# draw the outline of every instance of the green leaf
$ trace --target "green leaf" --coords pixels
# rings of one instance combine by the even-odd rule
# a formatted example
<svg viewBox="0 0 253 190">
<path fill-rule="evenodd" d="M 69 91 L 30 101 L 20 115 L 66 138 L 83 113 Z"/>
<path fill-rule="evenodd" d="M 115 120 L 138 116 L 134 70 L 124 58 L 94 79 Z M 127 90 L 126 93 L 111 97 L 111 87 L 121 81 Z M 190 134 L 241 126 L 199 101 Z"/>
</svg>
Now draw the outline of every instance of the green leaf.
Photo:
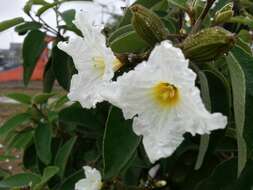
<svg viewBox="0 0 253 190">
<path fill-rule="evenodd" d="M 43 172 L 42 178 L 40 182 L 41 183 L 36 184 L 33 190 L 40 190 L 44 187 L 42 186 L 45 186 L 47 182 L 59 172 L 59 168 L 55 166 L 49 166 L 45 168 Z"/>
<path fill-rule="evenodd" d="M 38 157 L 44 164 L 48 165 L 51 161 L 52 157 L 51 148 L 52 136 L 52 132 L 50 126 L 46 124 L 39 123 L 36 129 L 35 130 L 34 139 L 35 143 L 36 151 Z"/>
<path fill-rule="evenodd" d="M 24 19 L 22 17 L 18 17 L 16 18 L 15 18 L 1 22 L 0 23 L 0 32 L 1 32 L 10 28 L 14 26 L 24 22 Z"/>
<path fill-rule="evenodd" d="M 63 12 L 60 14 L 62 18 L 65 22 L 66 24 L 70 26 L 74 25 L 73 22 L 73 21 L 75 18 L 76 13 L 75 9 L 69 9 L 71 10 L 67 10 Z"/>
<path fill-rule="evenodd" d="M 90 110 L 85 109 L 80 106 L 76 104 L 75 104 L 60 111 L 59 116 L 59 120 L 62 122 L 67 123 L 73 125 L 79 125 L 84 126 L 90 129 L 94 129 L 96 130 L 101 129 L 101 126 L 97 119 L 96 115 Z"/>
<path fill-rule="evenodd" d="M 23 62 L 24 72 L 23 77 L 24 83 L 26 86 L 29 82 L 32 75 L 34 69 L 41 54 L 45 48 L 46 47 L 45 36 L 46 34 L 42 32 L 35 30 L 34 30 L 30 32 L 26 37 L 23 44 Z"/>
<path fill-rule="evenodd" d="M 211 105 L 211 100 L 210 96 L 208 80 L 203 71 L 198 71 L 198 76 L 200 83 L 201 95 L 206 108 L 207 108 L 208 111 L 210 111 L 212 110 Z M 195 171 L 196 170 L 200 169 L 204 161 L 205 156 L 207 152 L 210 139 L 210 136 L 208 135 L 202 135 L 200 139 L 200 143 L 198 155 L 195 167 Z"/>
<path fill-rule="evenodd" d="M 226 22 L 233 23 L 248 25 L 250 28 L 253 28 L 253 20 L 249 18 L 242 16 L 236 16 L 231 18 Z"/>
<path fill-rule="evenodd" d="M 41 94 L 35 95 L 32 100 L 32 103 L 35 104 L 42 104 L 47 102 L 49 98 L 50 98 L 56 95 L 56 93 L 43 93 Z"/>
<path fill-rule="evenodd" d="M 27 31 L 32 30 L 37 30 L 42 27 L 42 24 L 38 22 L 32 21 L 34 22 L 26 22 L 22 24 L 15 27 L 15 31 L 20 34 L 25 34 Z"/>
<path fill-rule="evenodd" d="M 168 0 L 168 1 L 170 4 L 175 6 L 181 9 L 186 11 L 188 9 L 187 0 Z"/>
<path fill-rule="evenodd" d="M 68 177 L 64 179 L 60 186 L 57 190 L 67 190 L 74 189 L 75 187 L 75 183 L 76 185 L 77 181 L 83 178 L 84 178 L 84 171 L 85 170 L 81 169 L 77 171 Z"/>
<path fill-rule="evenodd" d="M 246 90 L 246 81 L 244 73 L 239 63 L 239 60 L 236 59 L 232 53 L 229 53 L 226 59 L 230 73 L 231 81 L 232 84 L 233 100 L 234 113 L 235 121 L 237 135 L 238 153 L 238 175 L 240 174 L 244 167 L 246 163 L 247 159 L 247 148 L 246 143 L 243 136 L 245 122 L 245 118 Z"/>
<path fill-rule="evenodd" d="M 32 130 L 28 130 L 24 131 L 17 133 L 15 137 L 14 137 L 12 141 L 9 145 L 8 148 L 16 148 L 18 150 L 22 150 L 26 148 L 29 143 L 33 140 L 34 131 Z"/>
<path fill-rule="evenodd" d="M 111 42 L 110 46 L 113 51 L 113 52 L 120 53 L 139 53 L 149 48 L 149 45 L 143 40 L 139 37 L 135 31 L 131 31 L 121 35 Z"/>
<path fill-rule="evenodd" d="M 58 3 L 56 2 L 49 4 L 42 6 L 44 7 L 39 8 L 36 14 L 36 16 L 40 16 L 44 13 L 51 8 L 55 7 Z"/>
<path fill-rule="evenodd" d="M 110 43 L 118 37 L 122 35 L 123 34 L 133 31 L 134 31 L 132 24 L 128 24 L 130 25 L 126 25 L 119 28 L 110 34 L 109 39 L 108 37 L 108 42 Z"/>
<path fill-rule="evenodd" d="M 75 143 L 77 139 L 77 137 L 73 137 L 65 143 L 58 151 L 55 158 L 54 165 L 59 167 L 60 168 L 59 175 L 62 179 L 64 176 L 64 175 L 67 164 L 68 161 L 73 148 Z"/>
<path fill-rule="evenodd" d="M 56 46 L 55 46 L 52 51 L 53 65 L 54 72 L 57 80 L 58 82 L 64 89 L 69 90 L 71 78 L 75 71 L 74 64 L 72 58 L 67 54 L 61 50 Z"/>
<path fill-rule="evenodd" d="M 125 167 L 134 154 L 141 140 L 141 138 L 135 135 L 132 129 L 132 122 L 129 120 L 125 121 L 121 111 L 117 108 L 113 107 L 110 111 L 107 119 L 103 142 L 103 152 L 104 172 L 104 176 L 106 179 L 110 178 L 114 176 L 118 176 L 122 169 L 126 169 Z"/>
<path fill-rule="evenodd" d="M 2 137 L 6 135 L 11 131 L 15 129 L 17 127 L 24 124 L 25 123 L 29 121 L 31 116 L 27 113 L 22 113 L 18 114 L 14 116 L 5 122 L 0 128 L 0 137 Z"/>
<path fill-rule="evenodd" d="M 49 3 L 44 0 L 32 0 L 33 4 L 38 5 L 48 5 Z"/>
<path fill-rule="evenodd" d="M 46 66 L 44 70 L 43 77 L 43 92 L 48 93 L 50 93 L 52 91 L 54 84 L 55 80 L 55 76 L 53 68 L 52 57 L 50 57 Z"/>
<path fill-rule="evenodd" d="M 21 188 L 30 186 L 34 186 L 35 185 L 41 181 L 41 177 L 39 175 L 31 173 L 21 173 L 19 174 L 13 175 L 1 181 L 0 182 L 0 188 Z"/>
<path fill-rule="evenodd" d="M 21 103 L 30 105 L 31 103 L 31 96 L 27 95 L 28 94 L 18 93 L 10 93 L 5 96 Z"/>
</svg>

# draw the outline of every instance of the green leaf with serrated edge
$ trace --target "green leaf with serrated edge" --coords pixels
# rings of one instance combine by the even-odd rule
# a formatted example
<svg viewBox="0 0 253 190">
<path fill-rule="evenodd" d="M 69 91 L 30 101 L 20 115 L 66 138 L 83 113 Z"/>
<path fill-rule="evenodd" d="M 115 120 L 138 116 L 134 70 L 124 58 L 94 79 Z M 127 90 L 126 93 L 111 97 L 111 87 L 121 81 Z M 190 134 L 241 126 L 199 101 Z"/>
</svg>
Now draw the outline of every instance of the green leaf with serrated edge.
<svg viewBox="0 0 253 190">
<path fill-rule="evenodd" d="M 29 82 L 36 65 L 38 60 L 46 46 L 45 38 L 46 34 L 40 31 L 34 30 L 35 31 L 31 31 L 26 37 L 24 41 L 22 50 L 23 56 L 23 65 L 24 71 L 23 76 L 24 84 L 27 85 L 28 85 Z"/>
<path fill-rule="evenodd" d="M 0 137 L 3 137 L 13 130 L 17 127 L 23 124 L 28 122 L 29 120 L 30 122 L 30 116 L 31 118 L 30 114 L 26 113 L 22 113 L 18 114 L 7 120 L 0 128 Z"/>
<path fill-rule="evenodd" d="M 103 150 L 104 178 L 107 179 L 118 175 L 124 168 L 128 162 L 134 155 L 136 149 L 141 141 L 140 137 L 136 136 L 132 130 L 132 120 L 125 120 L 121 111 L 117 107 L 112 107 L 108 115 L 105 132 L 104 131 L 103 146 Z"/>
<path fill-rule="evenodd" d="M 200 71 L 197 72 L 200 83 L 200 87 L 202 99 L 208 111 L 211 111 L 211 100 L 210 96 L 208 80 L 206 77 L 204 72 Z M 204 161 L 205 156 L 207 152 L 210 139 L 210 136 L 208 135 L 202 135 L 200 139 L 200 143 L 198 155 L 197 160 L 195 166 L 195 170 L 196 170 L 200 169 Z"/>
<path fill-rule="evenodd" d="M 67 164 L 68 161 L 73 148 L 75 143 L 77 139 L 77 137 L 73 137 L 65 143 L 58 151 L 55 158 L 54 163 L 54 165 L 59 167 L 60 169 L 59 173 L 58 174 L 62 179 L 64 176 L 65 171 Z"/>
<path fill-rule="evenodd" d="M 237 133 L 238 155 L 238 175 L 240 174 L 244 167 L 246 163 L 247 159 L 247 146 L 243 136 L 245 122 L 245 118 L 246 90 L 246 81 L 244 73 L 238 61 L 233 55 L 232 53 L 229 53 L 226 59 L 230 73 L 231 82 L 232 84 L 233 100 L 234 114 Z"/>
<path fill-rule="evenodd" d="M 126 34 L 121 35 L 113 41 L 110 45 L 110 46 L 113 51 L 113 52 L 120 53 L 138 53 L 142 52 L 150 47 L 149 46 L 149 45 L 137 35 L 135 31 L 131 31 L 133 32 L 124 33 Z"/>
<path fill-rule="evenodd" d="M 47 165 L 51 162 L 52 156 L 51 148 L 52 136 L 52 130 L 48 124 L 45 124 L 39 123 L 35 130 L 34 139 L 36 150 L 36 152 L 38 157 L 43 163 Z"/>
<path fill-rule="evenodd" d="M 31 96 L 27 95 L 28 94 L 18 93 L 10 93 L 5 96 L 14 100 L 24 104 L 29 104 L 27 105 L 31 104 Z"/>
<path fill-rule="evenodd" d="M 19 17 L 15 18 L 8 20 L 0 22 L 0 32 L 1 32 L 10 28 L 24 22 L 24 19 L 22 17 Z"/>
<path fill-rule="evenodd" d="M 40 183 L 36 184 L 33 190 L 40 190 L 44 187 L 42 186 L 45 186 L 47 182 L 59 172 L 59 168 L 55 166 L 49 166 L 45 168 L 43 172 L 42 178 Z"/>
<path fill-rule="evenodd" d="M 43 94 L 38 94 L 33 97 L 32 99 L 32 103 L 35 104 L 42 104 L 47 102 L 49 98 L 51 98 L 57 94 L 55 93 L 41 93 Z"/>
<path fill-rule="evenodd" d="M 69 90 L 71 80 L 72 76 L 75 72 L 74 64 L 72 58 L 67 54 L 56 46 L 55 46 L 52 51 L 53 67 L 56 78 L 58 82 L 64 89 Z"/>
<path fill-rule="evenodd" d="M 32 173 L 21 173 L 19 174 L 13 175 L 1 181 L 0 182 L 0 188 L 21 188 L 31 186 L 33 187 L 34 186 L 41 181 L 41 177 L 39 175 Z"/>
</svg>

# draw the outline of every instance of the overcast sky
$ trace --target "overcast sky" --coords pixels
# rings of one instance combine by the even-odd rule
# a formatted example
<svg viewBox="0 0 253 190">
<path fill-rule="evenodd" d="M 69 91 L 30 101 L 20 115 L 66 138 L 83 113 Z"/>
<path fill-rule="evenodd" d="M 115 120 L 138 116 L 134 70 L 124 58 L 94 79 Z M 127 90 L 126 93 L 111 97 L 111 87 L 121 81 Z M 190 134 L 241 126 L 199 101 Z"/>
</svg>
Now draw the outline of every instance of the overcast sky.
<svg viewBox="0 0 253 190">
<path fill-rule="evenodd" d="M 99 3 L 105 4 L 109 6 L 110 11 L 116 12 L 117 13 L 121 13 L 121 7 L 124 6 L 128 5 L 133 2 L 135 1 L 133 0 L 95 0 L 95 2 L 94 3 L 88 2 L 77 2 L 65 3 L 61 6 L 61 10 L 65 10 L 68 9 L 73 8 L 77 10 L 83 10 L 87 12 L 93 17 L 96 22 L 101 22 L 102 20 L 102 9 Z M 0 12 L 0 22 L 4 20 L 9 19 L 20 16 L 25 16 L 22 11 L 22 9 L 26 1 L 27 0 L 0 0 L 1 1 Z M 0 32 L 0 49 L 4 48 L 8 48 L 10 42 L 21 42 L 23 37 L 18 36 L 14 31 L 13 29 L 9 29 L 9 30 L 2 32 Z M 53 26 L 55 25 L 54 20 L 53 12 L 48 11 L 44 15 L 43 13 L 43 18 L 48 21 Z M 107 15 L 104 15 L 103 19 L 107 19 Z M 50 2 L 50 0 L 47 1 Z"/>
</svg>

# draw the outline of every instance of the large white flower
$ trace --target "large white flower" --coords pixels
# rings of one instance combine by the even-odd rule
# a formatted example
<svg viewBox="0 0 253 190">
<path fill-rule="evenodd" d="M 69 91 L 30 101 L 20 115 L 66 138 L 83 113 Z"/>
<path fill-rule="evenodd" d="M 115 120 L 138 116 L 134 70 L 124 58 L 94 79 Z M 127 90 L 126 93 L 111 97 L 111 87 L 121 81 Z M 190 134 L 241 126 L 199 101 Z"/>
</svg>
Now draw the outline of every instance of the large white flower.
<svg viewBox="0 0 253 190">
<path fill-rule="evenodd" d="M 227 123 L 227 118 L 220 113 L 209 113 L 206 109 L 201 99 L 199 89 L 195 86 L 196 74 L 188 67 L 188 63 L 180 49 L 172 46 L 169 41 L 164 41 L 153 50 L 148 61 L 140 64 L 133 70 L 118 78 L 117 81 L 112 83 L 110 88 L 104 92 L 105 98 L 113 104 L 121 108 L 126 119 L 134 118 L 133 125 L 133 129 L 136 134 L 143 136 L 143 143 L 148 156 L 152 162 L 164 157 L 169 157 L 183 141 L 183 134 L 189 131 L 192 135 L 210 133 L 211 130 L 220 129 L 225 127 Z"/>
<path fill-rule="evenodd" d="M 81 12 L 76 15 L 74 23 L 80 30 L 83 34 L 83 38 L 81 37 L 70 38 L 69 42 L 60 42 L 58 45 L 59 48 L 69 54 L 73 59 L 76 68 L 78 72 L 78 74 L 73 75 L 71 82 L 70 89 L 68 96 L 72 101 L 79 101 L 83 107 L 88 108 L 95 107 L 96 103 L 104 101 L 100 94 L 101 88 L 109 82 L 113 78 L 114 72 L 120 65 L 120 61 L 116 58 L 110 48 L 107 48 L 105 38 L 101 33 L 101 27 L 97 26 L 94 26 L 89 22 L 91 19 L 87 17 L 86 13 Z"/>
<path fill-rule="evenodd" d="M 86 166 L 82 168 L 84 169 L 86 178 L 79 180 L 75 185 L 75 190 L 100 190 L 102 187 L 102 178 L 100 172 L 94 168 L 88 167 L 90 166 Z"/>
</svg>

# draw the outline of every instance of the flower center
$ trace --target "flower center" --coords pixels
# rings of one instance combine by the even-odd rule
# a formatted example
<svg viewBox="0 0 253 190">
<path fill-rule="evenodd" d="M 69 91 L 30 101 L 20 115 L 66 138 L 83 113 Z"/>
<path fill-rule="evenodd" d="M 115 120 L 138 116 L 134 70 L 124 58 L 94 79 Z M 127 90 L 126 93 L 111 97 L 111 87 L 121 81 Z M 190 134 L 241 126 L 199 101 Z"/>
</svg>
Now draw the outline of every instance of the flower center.
<svg viewBox="0 0 253 190">
<path fill-rule="evenodd" d="M 155 100 L 160 106 L 165 107 L 169 107 L 173 106 L 177 104 L 180 98 L 179 92 L 178 88 L 173 85 L 169 83 L 164 82 L 160 82 L 152 88 L 153 95 Z"/>
<path fill-rule="evenodd" d="M 105 61 L 103 57 L 101 56 L 95 56 L 97 57 L 93 57 L 93 64 L 94 68 L 98 69 L 101 73 L 102 74 L 104 74 L 105 66 Z"/>
</svg>

